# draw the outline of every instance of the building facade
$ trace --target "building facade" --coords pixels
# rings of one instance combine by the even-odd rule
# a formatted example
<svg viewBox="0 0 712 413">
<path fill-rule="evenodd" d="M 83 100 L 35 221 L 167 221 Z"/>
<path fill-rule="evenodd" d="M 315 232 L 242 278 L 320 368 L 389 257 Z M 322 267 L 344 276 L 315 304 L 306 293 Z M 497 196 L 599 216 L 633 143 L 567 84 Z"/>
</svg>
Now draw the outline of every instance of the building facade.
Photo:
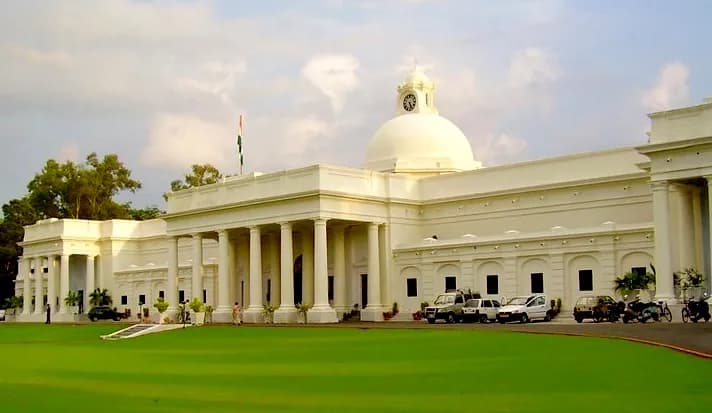
<svg viewBox="0 0 712 413">
<path fill-rule="evenodd" d="M 44 303 L 50 302 L 55 319 L 74 319 L 63 299 L 71 291 L 80 292 L 83 308 L 89 308 L 88 295 L 95 288 L 108 288 L 118 309 L 138 310 L 141 303 L 150 307 L 159 295 L 169 301 L 169 314 L 175 314 L 177 303 L 197 296 L 215 307 L 214 321 L 229 321 L 233 302 L 241 302 L 246 322 L 262 322 L 263 304 L 276 306 L 275 323 L 297 322 L 296 303 L 310 303 L 309 322 L 333 323 L 357 304 L 363 321 L 382 321 L 384 312 L 397 302 L 404 318 L 447 288 L 469 289 L 495 299 L 539 292 L 561 299 L 565 310 L 571 309 L 578 296 L 591 293 L 612 294 L 614 278 L 630 271 L 657 271 L 656 296 L 673 302 L 678 297 L 672 273 L 690 266 L 710 275 L 712 209 L 710 191 L 712 172 L 712 99 L 696 106 L 652 114 L 649 144 L 486 168 L 474 158 L 470 144 L 460 129 L 438 113 L 435 103 L 435 85 L 417 69 L 397 89 L 397 116 L 385 123 L 370 140 L 363 169 L 321 165 L 264 174 L 225 177 L 220 183 L 169 193 L 167 214 L 160 219 L 141 222 L 114 220 L 102 222 L 48 219 L 26 227 L 15 292 L 25 301 L 19 321 L 41 320 Z"/>
</svg>

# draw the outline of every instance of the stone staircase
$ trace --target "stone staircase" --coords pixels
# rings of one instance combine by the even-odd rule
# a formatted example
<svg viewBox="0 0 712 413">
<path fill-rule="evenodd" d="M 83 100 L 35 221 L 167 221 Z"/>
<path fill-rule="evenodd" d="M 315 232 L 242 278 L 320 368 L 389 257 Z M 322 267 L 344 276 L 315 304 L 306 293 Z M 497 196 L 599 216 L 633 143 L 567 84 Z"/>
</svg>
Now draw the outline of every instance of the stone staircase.
<svg viewBox="0 0 712 413">
<path fill-rule="evenodd" d="M 101 338 L 105 340 L 118 340 L 122 339 L 133 338 L 144 335 L 149 334 L 172 330 L 184 327 L 182 324 L 136 324 L 107 335 L 102 335 Z"/>
</svg>

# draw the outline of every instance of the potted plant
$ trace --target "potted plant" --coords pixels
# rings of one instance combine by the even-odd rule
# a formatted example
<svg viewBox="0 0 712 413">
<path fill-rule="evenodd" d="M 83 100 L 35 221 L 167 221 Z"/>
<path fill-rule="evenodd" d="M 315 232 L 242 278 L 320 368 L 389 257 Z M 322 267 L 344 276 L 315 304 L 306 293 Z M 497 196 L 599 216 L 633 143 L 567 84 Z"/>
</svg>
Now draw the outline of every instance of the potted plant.
<svg viewBox="0 0 712 413">
<path fill-rule="evenodd" d="M 654 285 L 655 281 L 655 275 L 649 272 L 641 273 L 628 272 L 621 277 L 614 278 L 614 291 L 618 293 L 622 296 L 630 295 L 635 293 L 636 294 L 641 290 L 647 290 L 651 284 Z"/>
<path fill-rule="evenodd" d="M 309 310 L 312 306 L 310 304 L 300 303 L 296 305 L 296 307 L 298 312 L 301 316 L 304 324 L 307 324 L 308 321 L 307 316 Z"/>
<path fill-rule="evenodd" d="M 89 303 L 92 307 L 101 306 L 110 306 L 113 301 L 108 289 L 101 289 L 97 288 L 89 295 L 90 299 Z"/>
<path fill-rule="evenodd" d="M 14 296 L 10 296 L 12 297 L 6 298 L 5 302 L 6 308 L 11 309 L 12 313 L 7 316 L 9 321 L 9 316 L 15 317 L 17 313 L 18 309 L 21 309 L 23 305 L 23 301 L 22 297 Z"/>
<path fill-rule="evenodd" d="M 688 300 L 686 299 L 700 294 L 697 290 L 704 286 L 705 276 L 692 267 L 690 267 L 674 273 L 674 280 L 675 286 L 681 289 L 683 301 Z M 689 292 L 689 297 L 688 296 L 688 290 Z"/>
<path fill-rule="evenodd" d="M 204 324 L 205 316 L 204 308 L 204 304 L 200 298 L 194 297 L 188 304 L 189 308 L 193 311 L 193 324 L 200 325 Z"/>
<path fill-rule="evenodd" d="M 273 322 L 274 313 L 276 309 L 276 307 L 270 304 L 264 304 L 263 306 L 263 310 L 262 314 L 264 319 L 264 322 L 268 324 Z"/>
<path fill-rule="evenodd" d="M 205 308 L 205 324 L 212 323 L 212 315 L 214 311 L 214 307 L 211 305 L 207 305 L 206 303 Z"/>
<path fill-rule="evenodd" d="M 79 293 L 75 291 L 69 291 L 67 295 L 64 299 L 65 304 L 69 307 L 70 314 L 77 315 L 79 311 L 78 305 L 80 298 Z"/>
<path fill-rule="evenodd" d="M 167 320 L 164 315 L 164 314 L 167 310 L 169 306 L 169 303 L 162 297 L 158 297 L 153 305 L 159 313 L 159 324 L 163 324 L 167 322 Z"/>
</svg>

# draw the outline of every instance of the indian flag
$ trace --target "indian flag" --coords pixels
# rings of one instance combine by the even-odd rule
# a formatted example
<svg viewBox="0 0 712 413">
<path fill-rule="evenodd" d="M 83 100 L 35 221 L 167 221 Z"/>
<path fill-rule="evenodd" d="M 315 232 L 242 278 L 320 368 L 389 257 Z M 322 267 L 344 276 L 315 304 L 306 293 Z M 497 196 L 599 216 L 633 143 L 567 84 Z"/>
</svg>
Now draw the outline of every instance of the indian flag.
<svg viewBox="0 0 712 413">
<path fill-rule="evenodd" d="M 243 172 L 244 160 L 242 149 L 243 124 L 243 115 L 241 114 L 240 113 L 239 120 L 237 138 L 238 153 L 240 168 L 240 174 L 241 176 Z"/>
</svg>

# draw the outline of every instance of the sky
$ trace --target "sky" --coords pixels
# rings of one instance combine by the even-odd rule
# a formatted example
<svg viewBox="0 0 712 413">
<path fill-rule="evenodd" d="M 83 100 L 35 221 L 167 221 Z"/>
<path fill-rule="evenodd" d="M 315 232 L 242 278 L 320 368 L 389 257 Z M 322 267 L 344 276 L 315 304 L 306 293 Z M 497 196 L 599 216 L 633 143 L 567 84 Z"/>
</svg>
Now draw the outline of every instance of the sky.
<svg viewBox="0 0 712 413">
<path fill-rule="evenodd" d="M 244 115 L 245 172 L 270 172 L 320 163 L 362 167 L 368 141 L 379 126 L 395 115 L 396 88 L 416 63 L 437 84 L 436 101 L 440 114 L 458 124 L 471 143 L 476 159 L 488 166 L 645 143 L 649 122 L 646 113 L 698 103 L 712 94 L 712 55 L 709 43 L 709 18 L 712 14 L 712 2 L 705 0 L 658 1 L 462 0 L 343 0 L 263 1 L 0 0 L 0 130 L 2 178 L 0 182 L 0 204 L 26 194 L 26 185 L 49 159 L 83 161 L 88 153 L 116 153 L 144 186 L 135 194 L 122 194 L 119 199 L 138 207 L 155 206 L 165 210 L 162 194 L 195 163 L 212 163 L 227 175 L 238 173 L 235 138 L 239 113 Z"/>
</svg>

